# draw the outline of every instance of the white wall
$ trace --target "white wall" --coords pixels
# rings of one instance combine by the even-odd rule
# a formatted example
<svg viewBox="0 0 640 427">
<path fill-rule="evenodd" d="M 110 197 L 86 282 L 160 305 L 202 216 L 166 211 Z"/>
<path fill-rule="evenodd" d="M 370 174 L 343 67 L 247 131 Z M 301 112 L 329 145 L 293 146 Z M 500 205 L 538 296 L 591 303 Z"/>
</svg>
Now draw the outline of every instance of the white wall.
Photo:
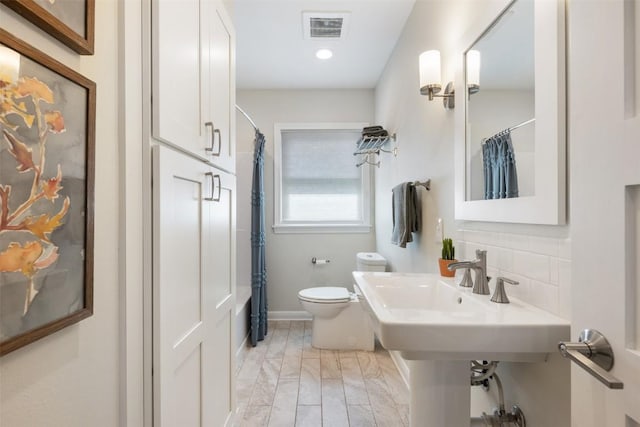
<svg viewBox="0 0 640 427">
<path fill-rule="evenodd" d="M 454 217 L 454 137 L 454 113 L 444 109 L 440 100 L 429 102 L 427 97 L 419 95 L 418 55 L 427 49 L 440 49 L 443 60 L 443 85 L 454 76 L 452 52 L 462 51 L 468 46 L 457 46 L 475 19 L 499 12 L 507 1 L 489 1 L 425 2 L 418 0 L 376 90 L 376 122 L 398 134 L 398 158 L 384 158 L 376 177 L 376 234 L 377 250 L 389 260 L 394 270 L 410 272 L 437 272 L 437 260 L 440 255 L 440 244 L 436 242 L 435 224 L 438 217 L 444 218 L 445 235 L 455 238 L 458 258 L 471 258 L 473 249 L 488 248 L 488 262 L 492 275 L 501 274 L 522 280 L 524 286 L 506 290 L 534 304 L 556 313 L 569 317 L 570 272 L 570 254 L 569 227 L 522 226 L 507 224 L 491 224 L 471 222 L 455 222 Z M 529 426 L 568 426 L 570 416 L 569 365 L 554 354 L 547 363 L 525 364 L 503 363 L 499 370 L 504 385 L 507 404 L 517 403 L 524 411 Z M 431 178 L 431 192 L 420 191 L 423 214 L 423 229 L 405 249 L 390 244 L 391 228 L 391 188 L 404 181 L 421 180 Z M 483 411 L 490 412 L 495 404 L 495 389 L 488 394 L 475 387 L 472 392 L 472 413 L 477 416 Z"/>
<path fill-rule="evenodd" d="M 266 224 L 267 228 L 266 243 L 268 306 L 269 311 L 302 311 L 297 296 L 298 291 L 307 287 L 325 284 L 352 285 L 351 273 L 355 268 L 355 253 L 362 251 L 372 251 L 375 247 L 374 233 L 336 234 L 274 234 L 271 228 L 273 224 L 273 143 L 274 123 L 285 122 L 373 122 L 373 112 L 374 98 L 372 90 L 238 90 L 237 95 L 237 104 L 251 116 L 266 137 L 265 173 L 264 177 L 266 198 Z M 238 113 L 237 118 L 237 156 L 238 228 L 237 232 L 238 286 L 250 286 L 250 194 L 252 170 L 254 133 L 247 120 Z M 329 264 L 315 267 L 311 262 L 312 257 L 331 259 Z"/>
<path fill-rule="evenodd" d="M 119 299 L 118 262 L 119 192 L 118 129 L 118 58 L 117 43 L 114 37 L 118 33 L 117 4 L 115 0 L 96 1 L 96 33 L 95 55 L 80 57 L 0 4 L 0 20 L 3 28 L 91 79 L 97 83 L 96 156 L 94 283 L 94 316 L 2 357 L 0 363 L 0 425 L 25 427 L 56 426 L 99 426 L 112 427 L 118 425 L 119 395 Z"/>
</svg>

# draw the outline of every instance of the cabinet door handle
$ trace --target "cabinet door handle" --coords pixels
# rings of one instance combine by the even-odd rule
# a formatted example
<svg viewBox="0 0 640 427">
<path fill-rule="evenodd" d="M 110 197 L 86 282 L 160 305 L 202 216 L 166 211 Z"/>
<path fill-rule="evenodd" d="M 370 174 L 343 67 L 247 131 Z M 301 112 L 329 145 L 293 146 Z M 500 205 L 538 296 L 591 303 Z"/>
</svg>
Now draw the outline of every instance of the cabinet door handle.
<svg viewBox="0 0 640 427">
<path fill-rule="evenodd" d="M 205 148 L 205 151 L 210 152 L 212 156 L 220 156 L 222 142 L 221 133 L 220 129 L 215 128 L 213 122 L 204 122 L 205 127 L 211 127 L 210 140 L 210 146 Z M 218 136 L 218 148 L 216 152 L 214 152 L 215 144 L 215 137 L 216 133 Z"/>
<path fill-rule="evenodd" d="M 613 352 L 609 343 L 601 333 L 593 329 L 586 329 L 581 332 L 578 343 L 572 342 L 559 342 L 558 348 L 563 357 L 568 358 L 576 363 L 601 382 L 611 389 L 623 389 L 623 383 L 608 372 L 612 369 L 614 361 Z"/>
<path fill-rule="evenodd" d="M 213 151 L 213 147 L 215 146 L 215 136 L 217 133 L 218 137 L 218 151 L 214 152 L 212 152 L 212 156 L 220 156 L 221 152 L 222 142 L 222 138 L 220 129 L 216 128 L 213 129 L 212 140 L 212 147 L 211 145 L 212 151 Z"/>
<path fill-rule="evenodd" d="M 211 196 L 204 199 L 205 200 L 218 202 L 221 198 L 221 178 L 219 174 L 214 174 L 208 171 L 205 175 L 211 178 Z M 218 190 L 216 197 L 216 186 Z M 215 184 L 217 180 L 217 185 Z"/>
</svg>

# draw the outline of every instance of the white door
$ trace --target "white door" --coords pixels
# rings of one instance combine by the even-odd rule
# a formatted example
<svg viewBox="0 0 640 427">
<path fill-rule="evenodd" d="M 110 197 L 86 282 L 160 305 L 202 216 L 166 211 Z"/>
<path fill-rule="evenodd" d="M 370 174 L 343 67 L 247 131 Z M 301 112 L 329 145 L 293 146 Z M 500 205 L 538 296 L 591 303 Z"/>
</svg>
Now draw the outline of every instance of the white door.
<svg viewBox="0 0 640 427">
<path fill-rule="evenodd" d="M 209 1 L 206 27 L 209 46 L 208 58 L 209 64 L 209 79 L 207 96 L 205 99 L 208 104 L 209 116 L 212 123 L 212 137 L 210 149 L 207 153 L 211 162 L 220 167 L 231 172 L 235 171 L 235 128 L 234 124 L 235 112 L 235 35 L 232 23 L 221 1 Z"/>
<path fill-rule="evenodd" d="M 152 131 L 155 138 L 179 147 L 204 158 L 210 128 L 203 123 L 209 120 L 206 112 L 202 111 L 202 98 L 208 88 L 202 86 L 206 82 L 203 77 L 208 72 L 207 51 L 201 43 L 201 2 L 197 0 L 153 0 L 151 5 L 152 15 Z"/>
<path fill-rule="evenodd" d="M 212 384 L 211 395 L 206 402 L 212 417 L 210 426 L 214 427 L 230 425 L 235 405 L 235 308 L 235 241 L 236 177 L 211 167 L 208 174 L 211 192 L 205 199 L 204 214 L 205 222 L 203 255 L 204 277 L 212 292 L 208 293 L 211 300 L 207 305 L 211 307 L 211 311 L 207 314 L 210 320 L 210 332 L 207 337 L 214 343 L 211 360 L 207 362 L 211 364 L 207 383 Z"/>
<path fill-rule="evenodd" d="M 569 101 L 570 214 L 572 245 L 572 341 L 576 341 L 581 331 L 586 328 L 599 330 L 611 344 L 615 359 L 611 374 L 624 383 L 623 390 L 610 389 L 576 364 L 572 364 L 572 425 L 576 427 L 640 427 L 640 95 L 640 3 L 636 0 L 614 0 L 610 1 L 569 1 Z"/>
<path fill-rule="evenodd" d="M 153 150 L 153 410 L 154 427 L 189 427 L 212 426 L 209 402 L 213 400 L 212 381 L 214 338 L 212 332 L 214 319 L 209 315 L 216 310 L 212 290 L 205 279 L 203 250 L 205 245 L 203 238 L 206 234 L 206 197 L 210 192 L 206 174 L 209 169 L 207 165 L 166 147 L 156 146 Z"/>
</svg>

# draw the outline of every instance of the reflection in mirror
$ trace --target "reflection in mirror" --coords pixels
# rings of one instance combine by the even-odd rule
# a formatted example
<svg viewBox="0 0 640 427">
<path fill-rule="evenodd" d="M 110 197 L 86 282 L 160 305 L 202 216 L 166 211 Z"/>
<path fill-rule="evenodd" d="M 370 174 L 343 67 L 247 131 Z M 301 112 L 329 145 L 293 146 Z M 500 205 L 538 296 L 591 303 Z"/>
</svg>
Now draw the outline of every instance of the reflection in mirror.
<svg viewBox="0 0 640 427">
<path fill-rule="evenodd" d="M 467 87 L 466 148 L 466 173 L 465 200 L 477 200 L 535 196 L 535 107 L 534 0 L 514 0 L 465 54 L 465 72 Z"/>
</svg>

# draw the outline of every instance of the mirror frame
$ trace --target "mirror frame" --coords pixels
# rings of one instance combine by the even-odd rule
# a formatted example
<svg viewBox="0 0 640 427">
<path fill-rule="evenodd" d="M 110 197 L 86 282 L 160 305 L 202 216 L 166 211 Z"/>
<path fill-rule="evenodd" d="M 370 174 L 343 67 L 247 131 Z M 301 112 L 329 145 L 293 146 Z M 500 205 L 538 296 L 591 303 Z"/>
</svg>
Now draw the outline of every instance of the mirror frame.
<svg viewBox="0 0 640 427">
<path fill-rule="evenodd" d="M 457 55 L 456 82 L 464 82 L 455 93 L 456 99 L 455 126 L 455 220 L 464 220 L 532 224 L 562 225 L 566 223 L 566 86 L 565 59 L 565 1 L 534 1 L 535 87 L 535 185 L 534 196 L 495 200 L 466 200 L 466 176 L 467 97 L 465 65 L 465 55 L 514 1 L 504 1 L 501 9 L 489 11 L 478 19 L 461 42 L 463 50 Z"/>
</svg>

